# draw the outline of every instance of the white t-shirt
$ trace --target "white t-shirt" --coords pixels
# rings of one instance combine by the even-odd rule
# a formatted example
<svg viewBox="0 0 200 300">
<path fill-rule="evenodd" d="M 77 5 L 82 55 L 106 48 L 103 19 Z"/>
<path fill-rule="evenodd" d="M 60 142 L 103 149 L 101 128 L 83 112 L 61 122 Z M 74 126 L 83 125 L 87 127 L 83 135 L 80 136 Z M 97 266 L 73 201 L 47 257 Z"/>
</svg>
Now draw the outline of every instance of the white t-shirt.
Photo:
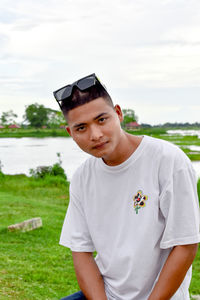
<svg viewBox="0 0 200 300">
<path fill-rule="evenodd" d="M 96 262 L 104 280 L 107 299 L 126 300 L 147 300 L 163 266 L 173 246 L 196 243 L 200 242 L 199 227 L 199 214 L 198 199 L 196 187 L 196 177 L 190 161 L 186 155 L 176 146 L 166 141 L 144 136 L 140 144 L 133 154 L 122 164 L 115 166 L 107 166 L 101 158 L 91 157 L 80 166 L 74 175 L 70 187 L 70 202 L 61 233 L 60 244 L 78 252 L 90 252 L 97 251 Z M 188 289 L 191 277 L 191 267 L 177 292 L 171 299 L 176 300 L 189 300 Z"/>
</svg>

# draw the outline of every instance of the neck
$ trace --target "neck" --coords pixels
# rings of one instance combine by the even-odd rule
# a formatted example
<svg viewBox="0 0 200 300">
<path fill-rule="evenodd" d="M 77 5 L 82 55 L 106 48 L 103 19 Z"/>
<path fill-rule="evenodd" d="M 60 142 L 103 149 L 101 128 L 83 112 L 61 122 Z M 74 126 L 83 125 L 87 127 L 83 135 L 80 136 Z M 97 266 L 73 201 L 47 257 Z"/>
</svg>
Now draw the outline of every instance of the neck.
<svg viewBox="0 0 200 300">
<path fill-rule="evenodd" d="M 110 166 L 115 166 L 120 164 L 127 160 L 135 151 L 139 145 L 142 139 L 142 137 L 140 137 L 129 134 L 122 130 L 121 139 L 120 137 L 120 142 L 114 152 L 111 158 L 103 158 L 104 163 Z"/>
</svg>

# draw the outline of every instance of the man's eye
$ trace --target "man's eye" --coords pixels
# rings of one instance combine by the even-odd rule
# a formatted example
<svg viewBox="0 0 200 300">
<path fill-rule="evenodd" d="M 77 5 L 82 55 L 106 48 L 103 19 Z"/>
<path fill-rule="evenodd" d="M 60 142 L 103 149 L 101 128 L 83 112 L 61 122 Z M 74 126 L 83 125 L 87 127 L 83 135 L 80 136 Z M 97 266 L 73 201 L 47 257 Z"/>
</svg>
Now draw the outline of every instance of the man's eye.
<svg viewBox="0 0 200 300">
<path fill-rule="evenodd" d="M 104 117 L 100 118 L 99 121 L 98 119 L 99 123 L 101 123 L 105 122 L 106 118 Z"/>
<path fill-rule="evenodd" d="M 78 131 L 80 132 L 85 130 L 85 126 L 80 126 L 82 127 L 78 127 L 77 130 Z"/>
</svg>

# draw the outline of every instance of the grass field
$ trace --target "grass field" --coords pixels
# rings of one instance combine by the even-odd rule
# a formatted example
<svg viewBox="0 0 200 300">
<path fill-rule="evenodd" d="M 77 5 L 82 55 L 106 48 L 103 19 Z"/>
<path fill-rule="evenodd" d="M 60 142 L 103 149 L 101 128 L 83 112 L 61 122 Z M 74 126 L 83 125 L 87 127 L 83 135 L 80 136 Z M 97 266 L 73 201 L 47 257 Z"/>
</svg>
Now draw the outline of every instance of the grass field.
<svg viewBox="0 0 200 300">
<path fill-rule="evenodd" d="M 68 202 L 68 190 L 69 184 L 64 179 L 57 177 L 48 177 L 44 180 L 27 177 L 24 175 L 6 175 L 0 177 L 0 201 L 1 205 L 0 218 L 0 299 L 3 300 L 12 299 L 19 300 L 51 300 L 57 300 L 66 295 L 75 292 L 78 288 L 74 272 L 70 250 L 58 245 L 59 237 Z M 34 217 L 41 217 L 43 221 L 43 227 L 33 231 L 25 233 L 9 233 L 6 226 Z M 194 272 L 190 290 L 192 294 L 200 294 L 200 249 L 193 265 Z"/>
<path fill-rule="evenodd" d="M 71 255 L 70 251 L 58 244 L 61 229 L 68 201 L 68 183 L 61 178 L 51 177 L 44 180 L 38 180 L 26 177 L 25 175 L 18 175 L 10 176 L 6 175 L 5 177 L 0 179 L 0 201 L 1 205 L 0 220 L 0 299 L 30 300 L 35 299 L 59 299 L 69 293 L 75 292 L 78 288 L 74 273 Z M 25 233 L 9 233 L 6 229 L 8 225 L 20 222 L 24 220 L 38 216 L 42 218 L 44 226 L 40 229 Z"/>
</svg>

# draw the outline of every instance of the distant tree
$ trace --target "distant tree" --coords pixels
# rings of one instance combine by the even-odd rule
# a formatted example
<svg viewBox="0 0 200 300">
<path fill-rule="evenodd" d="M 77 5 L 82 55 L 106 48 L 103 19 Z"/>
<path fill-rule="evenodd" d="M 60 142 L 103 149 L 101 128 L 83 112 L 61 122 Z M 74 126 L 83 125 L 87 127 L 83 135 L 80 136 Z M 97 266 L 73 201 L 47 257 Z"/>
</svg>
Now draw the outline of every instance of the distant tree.
<svg viewBox="0 0 200 300">
<path fill-rule="evenodd" d="M 6 112 L 2 112 L 2 114 L 0 118 L 0 123 L 3 125 L 7 125 L 15 123 L 16 121 L 15 119 L 18 117 L 17 114 L 14 113 L 13 110 L 10 110 Z"/>
<path fill-rule="evenodd" d="M 38 105 L 40 104 L 37 103 L 33 104 L 26 106 L 25 111 L 24 119 L 31 127 L 35 127 L 38 128 L 47 125 L 48 119 L 48 110 L 42 105 Z"/>
<path fill-rule="evenodd" d="M 138 121 L 138 117 L 136 115 L 134 110 L 130 109 L 122 109 L 124 119 L 123 122 L 123 126 L 124 126 L 128 123 L 132 122 L 136 122 Z"/>
<path fill-rule="evenodd" d="M 139 125 L 142 127 L 140 128 L 151 128 L 152 126 L 152 125 L 144 123 L 143 123 Z"/>
<path fill-rule="evenodd" d="M 47 112 L 48 116 L 47 126 L 51 128 L 56 128 L 61 126 L 62 125 L 66 124 L 66 120 L 65 120 L 63 115 L 61 111 L 54 110 L 49 108 L 47 108 Z"/>
</svg>

